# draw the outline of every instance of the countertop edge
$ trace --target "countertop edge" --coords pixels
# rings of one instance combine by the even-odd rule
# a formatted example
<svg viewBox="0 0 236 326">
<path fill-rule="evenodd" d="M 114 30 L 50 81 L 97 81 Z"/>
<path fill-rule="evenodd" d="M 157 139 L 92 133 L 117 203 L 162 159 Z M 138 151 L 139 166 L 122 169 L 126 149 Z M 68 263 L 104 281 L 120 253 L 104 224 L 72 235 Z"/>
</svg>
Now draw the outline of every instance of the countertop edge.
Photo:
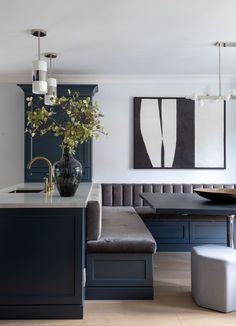
<svg viewBox="0 0 236 326">
<path fill-rule="evenodd" d="M 93 187 L 93 183 L 80 183 L 77 191 L 74 197 L 61 197 L 56 189 L 53 194 L 45 194 L 44 192 L 34 193 L 9 193 L 17 189 L 43 189 L 43 183 L 21 183 L 0 189 L 0 208 L 6 209 L 15 208 L 51 208 L 49 209 L 58 208 L 70 208 L 74 209 L 81 208 L 86 208 Z"/>
</svg>

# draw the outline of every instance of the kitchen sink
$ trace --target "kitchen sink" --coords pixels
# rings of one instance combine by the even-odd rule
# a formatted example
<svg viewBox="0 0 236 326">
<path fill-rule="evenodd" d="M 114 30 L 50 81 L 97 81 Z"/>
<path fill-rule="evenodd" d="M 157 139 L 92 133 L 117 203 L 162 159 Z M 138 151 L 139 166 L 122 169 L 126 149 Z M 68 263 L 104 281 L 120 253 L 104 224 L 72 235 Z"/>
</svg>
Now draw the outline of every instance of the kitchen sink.
<svg viewBox="0 0 236 326">
<path fill-rule="evenodd" d="M 9 192 L 10 193 L 39 193 L 43 191 L 43 189 L 16 189 Z"/>
</svg>

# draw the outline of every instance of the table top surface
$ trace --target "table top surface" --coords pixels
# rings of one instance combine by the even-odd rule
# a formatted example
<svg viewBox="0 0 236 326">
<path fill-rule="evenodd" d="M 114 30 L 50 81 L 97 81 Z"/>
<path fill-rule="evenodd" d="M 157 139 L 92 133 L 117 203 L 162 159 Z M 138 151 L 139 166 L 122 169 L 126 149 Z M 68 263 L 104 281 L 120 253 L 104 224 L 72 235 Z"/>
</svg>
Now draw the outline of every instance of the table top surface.
<svg viewBox="0 0 236 326">
<path fill-rule="evenodd" d="M 149 206 L 156 210 L 156 213 L 163 214 L 170 214 L 203 215 L 236 215 L 236 203 L 217 203 L 203 198 L 196 194 L 186 194 L 154 193 L 144 193 L 139 194 Z"/>
</svg>

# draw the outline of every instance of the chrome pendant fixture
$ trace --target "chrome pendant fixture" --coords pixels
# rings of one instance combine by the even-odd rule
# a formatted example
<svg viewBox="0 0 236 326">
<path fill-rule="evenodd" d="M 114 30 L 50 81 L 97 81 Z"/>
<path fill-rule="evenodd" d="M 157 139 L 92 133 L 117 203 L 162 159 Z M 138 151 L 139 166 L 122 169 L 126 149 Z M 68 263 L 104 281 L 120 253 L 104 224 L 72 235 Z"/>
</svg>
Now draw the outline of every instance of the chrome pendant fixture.
<svg viewBox="0 0 236 326">
<path fill-rule="evenodd" d="M 236 47 L 236 42 L 217 42 L 213 45 L 217 47 L 218 47 L 218 95 L 206 94 L 200 95 L 196 94 L 192 94 L 192 95 L 185 98 L 190 99 L 196 101 L 200 101 L 203 105 L 205 100 L 214 100 L 212 101 L 224 100 L 226 101 L 232 99 L 236 99 L 236 89 L 230 89 L 226 94 L 222 95 L 222 81 L 221 62 L 221 48 L 224 47 Z"/>
<path fill-rule="evenodd" d="M 53 103 L 53 98 L 54 100 L 57 96 L 57 82 L 56 78 L 52 78 L 52 59 L 58 58 L 57 57 L 57 53 L 56 53 L 48 52 L 50 53 L 45 53 L 45 57 L 50 59 L 49 78 L 48 76 L 47 83 L 47 92 L 44 97 L 44 101 L 45 105 L 52 105 Z"/>
<path fill-rule="evenodd" d="M 38 60 L 34 60 L 33 62 L 32 73 L 32 92 L 35 94 L 40 94 L 42 95 L 47 93 L 47 65 L 46 61 L 42 60 L 41 61 L 40 44 L 40 38 L 46 36 L 46 31 L 41 29 L 32 29 L 31 32 L 32 35 L 38 38 Z"/>
</svg>

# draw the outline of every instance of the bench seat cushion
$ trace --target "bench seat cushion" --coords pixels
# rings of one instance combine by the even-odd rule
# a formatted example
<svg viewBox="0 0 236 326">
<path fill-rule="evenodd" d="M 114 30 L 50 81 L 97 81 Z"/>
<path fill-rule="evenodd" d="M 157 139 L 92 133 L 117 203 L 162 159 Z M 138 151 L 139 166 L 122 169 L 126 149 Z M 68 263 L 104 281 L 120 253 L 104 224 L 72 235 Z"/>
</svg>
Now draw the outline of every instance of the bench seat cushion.
<svg viewBox="0 0 236 326">
<path fill-rule="evenodd" d="M 130 207 L 103 207 L 102 212 L 103 220 L 102 233 L 100 237 L 97 241 L 87 241 L 87 248 L 88 252 L 97 253 L 109 253 L 113 252 L 120 253 L 154 253 L 156 250 L 156 244 L 154 239 L 149 231 L 144 224 L 141 218 L 136 213 L 134 208 Z"/>
</svg>

